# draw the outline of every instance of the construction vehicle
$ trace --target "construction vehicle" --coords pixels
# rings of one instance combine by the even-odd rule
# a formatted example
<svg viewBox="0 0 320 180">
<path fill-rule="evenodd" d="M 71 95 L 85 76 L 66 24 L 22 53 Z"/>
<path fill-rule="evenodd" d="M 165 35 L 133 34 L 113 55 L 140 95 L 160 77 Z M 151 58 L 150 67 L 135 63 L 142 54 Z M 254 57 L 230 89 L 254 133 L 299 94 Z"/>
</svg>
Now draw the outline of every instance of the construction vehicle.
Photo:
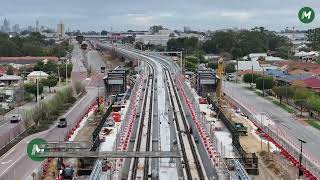
<svg viewBox="0 0 320 180">
<path fill-rule="evenodd" d="M 247 135 L 247 127 L 244 126 L 243 123 L 234 123 L 234 127 L 237 132 L 241 135 Z"/>
</svg>

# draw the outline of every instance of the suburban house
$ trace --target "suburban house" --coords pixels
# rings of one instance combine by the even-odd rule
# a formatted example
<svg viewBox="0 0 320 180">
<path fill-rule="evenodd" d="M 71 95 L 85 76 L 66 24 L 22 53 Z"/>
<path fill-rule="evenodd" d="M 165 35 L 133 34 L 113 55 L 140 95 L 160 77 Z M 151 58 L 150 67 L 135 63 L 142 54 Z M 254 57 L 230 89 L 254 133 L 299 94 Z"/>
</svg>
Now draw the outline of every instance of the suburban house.
<svg viewBox="0 0 320 180">
<path fill-rule="evenodd" d="M 31 73 L 27 75 L 27 82 L 31 82 L 36 83 L 37 80 L 46 79 L 47 79 L 49 75 L 46 73 L 42 71 L 35 71 L 31 72 Z"/>
<path fill-rule="evenodd" d="M 288 74 L 289 75 L 284 75 L 280 77 L 276 78 L 276 81 L 278 85 L 292 85 L 294 81 L 307 79 L 308 78 L 312 77 L 312 75 L 308 74 L 296 74 L 292 75 Z"/>
<path fill-rule="evenodd" d="M 283 70 L 279 69 L 268 69 L 265 71 L 265 75 L 271 76 L 277 78 L 281 77 L 288 74 L 287 73 L 287 72 Z"/>
<path fill-rule="evenodd" d="M 293 83 L 310 89 L 317 91 L 320 91 L 320 79 L 318 77 L 312 76 L 314 77 L 310 77 L 306 79 L 296 81 Z"/>
<path fill-rule="evenodd" d="M 15 101 L 20 101 L 23 99 L 18 94 L 22 92 L 21 89 L 20 85 L 23 83 L 22 77 L 14 75 L 8 75 L 4 74 L 4 75 L 0 77 L 0 107 L 5 109 L 9 109 L 13 107 Z"/>
<path fill-rule="evenodd" d="M 21 82 L 22 84 L 22 77 L 15 75 L 8 75 L 4 74 L 4 75 L 0 77 L 0 86 L 18 86 Z"/>
</svg>

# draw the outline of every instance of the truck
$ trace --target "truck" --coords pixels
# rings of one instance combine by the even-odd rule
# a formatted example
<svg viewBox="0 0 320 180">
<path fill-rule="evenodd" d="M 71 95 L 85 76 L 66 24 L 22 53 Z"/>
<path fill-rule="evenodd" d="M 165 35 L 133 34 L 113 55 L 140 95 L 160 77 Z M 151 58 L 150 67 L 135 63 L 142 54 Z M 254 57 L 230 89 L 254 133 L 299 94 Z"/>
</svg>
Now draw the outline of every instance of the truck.
<svg viewBox="0 0 320 180">
<path fill-rule="evenodd" d="M 236 123 L 238 122 L 234 123 L 234 127 L 240 135 L 247 135 L 247 127 L 244 126 L 243 123 Z"/>
</svg>

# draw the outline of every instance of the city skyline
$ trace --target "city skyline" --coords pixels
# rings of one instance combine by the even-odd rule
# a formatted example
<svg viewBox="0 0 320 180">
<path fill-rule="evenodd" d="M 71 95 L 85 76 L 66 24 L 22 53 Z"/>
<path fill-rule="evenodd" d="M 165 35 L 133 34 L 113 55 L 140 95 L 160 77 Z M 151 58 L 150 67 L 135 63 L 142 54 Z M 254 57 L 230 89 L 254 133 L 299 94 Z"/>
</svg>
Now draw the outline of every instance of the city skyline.
<svg viewBox="0 0 320 180">
<path fill-rule="evenodd" d="M 200 31 L 221 29 L 238 27 L 247 29 L 257 26 L 262 26 L 272 30 L 280 30 L 286 27 L 296 27 L 296 29 L 306 29 L 315 28 L 320 21 L 317 10 L 320 9 L 320 2 L 312 1 L 302 2 L 287 0 L 280 2 L 287 5 L 279 8 L 279 2 L 275 0 L 265 2 L 250 0 L 244 2 L 239 0 L 215 1 L 205 0 L 193 1 L 189 0 L 185 1 L 180 0 L 174 1 L 164 0 L 160 2 L 140 0 L 139 2 L 132 3 L 132 1 L 124 0 L 120 2 L 116 1 L 106 1 L 98 0 L 94 3 L 87 1 L 77 1 L 73 0 L 67 1 L 43 2 L 39 0 L 31 0 L 27 2 L 21 2 L 17 0 L 9 1 L 3 3 L 6 8 L 0 10 L 0 19 L 2 22 L 4 18 L 10 19 L 11 24 L 18 24 L 22 27 L 34 26 L 37 20 L 43 25 L 50 27 L 55 27 L 62 19 L 67 27 L 73 30 L 87 31 L 92 30 L 99 31 L 103 30 L 125 31 L 130 29 L 139 30 L 146 30 L 150 26 L 159 24 L 170 29 L 174 29 L 183 30 L 183 26 L 188 26 L 194 30 Z M 297 17 L 299 9 L 306 6 L 312 7 L 316 12 L 316 17 L 313 23 L 307 24 L 302 24 Z"/>
</svg>

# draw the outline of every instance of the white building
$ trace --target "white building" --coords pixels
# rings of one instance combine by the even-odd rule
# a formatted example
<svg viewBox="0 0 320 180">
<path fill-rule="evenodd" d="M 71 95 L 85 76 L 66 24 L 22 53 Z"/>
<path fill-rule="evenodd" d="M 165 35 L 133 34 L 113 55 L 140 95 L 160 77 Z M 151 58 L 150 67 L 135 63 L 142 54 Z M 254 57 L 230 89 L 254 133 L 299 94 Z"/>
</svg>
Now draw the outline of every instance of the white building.
<svg viewBox="0 0 320 180">
<path fill-rule="evenodd" d="M 180 33 L 179 39 L 180 38 L 188 38 L 195 37 L 199 39 L 199 41 L 205 41 L 205 37 L 201 34 L 191 33 Z"/>
<path fill-rule="evenodd" d="M 172 30 L 159 30 L 159 33 L 157 34 L 162 35 L 169 36 L 170 34 L 174 34 L 174 31 Z"/>
<path fill-rule="evenodd" d="M 27 75 L 27 81 L 30 82 L 36 83 L 37 80 L 46 79 L 47 79 L 49 75 L 46 73 L 42 71 L 35 71 L 31 72 L 31 73 Z"/>
<path fill-rule="evenodd" d="M 174 37 L 170 37 L 166 35 L 136 35 L 135 40 L 138 42 L 142 42 L 144 44 L 152 44 L 156 45 L 167 46 L 167 42 L 170 41 L 168 40 Z"/>
</svg>

